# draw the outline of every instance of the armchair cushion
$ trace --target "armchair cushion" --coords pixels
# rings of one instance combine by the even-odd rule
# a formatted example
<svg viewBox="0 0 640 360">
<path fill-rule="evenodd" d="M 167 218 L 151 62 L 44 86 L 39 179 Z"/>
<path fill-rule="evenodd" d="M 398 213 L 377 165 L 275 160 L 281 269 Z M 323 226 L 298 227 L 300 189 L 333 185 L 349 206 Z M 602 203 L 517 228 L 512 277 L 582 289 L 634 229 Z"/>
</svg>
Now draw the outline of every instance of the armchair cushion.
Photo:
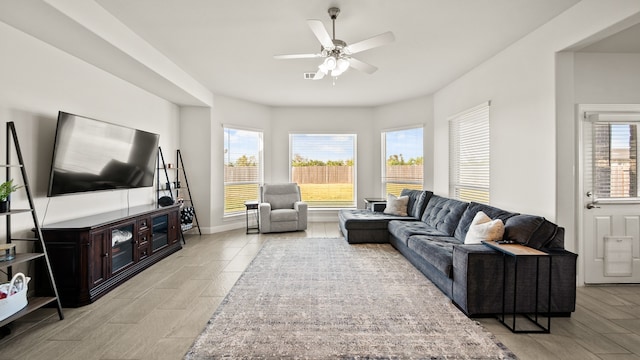
<svg viewBox="0 0 640 360">
<path fill-rule="evenodd" d="M 300 200 L 300 196 L 297 184 L 294 183 L 290 184 L 265 184 L 263 187 L 263 202 L 270 203 L 273 210 L 280 209 L 293 209 L 295 202 Z"/>
</svg>

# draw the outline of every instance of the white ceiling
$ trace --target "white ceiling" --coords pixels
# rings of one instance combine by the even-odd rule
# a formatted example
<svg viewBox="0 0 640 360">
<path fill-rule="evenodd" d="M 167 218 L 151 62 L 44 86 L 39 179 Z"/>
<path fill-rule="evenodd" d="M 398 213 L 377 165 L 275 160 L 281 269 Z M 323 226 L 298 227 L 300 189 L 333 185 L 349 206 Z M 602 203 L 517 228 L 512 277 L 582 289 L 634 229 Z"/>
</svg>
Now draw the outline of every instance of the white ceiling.
<svg viewBox="0 0 640 360">
<path fill-rule="evenodd" d="M 588 46 L 584 47 L 578 51 L 582 52 L 619 53 L 640 53 L 640 24 L 639 23 Z"/>
<path fill-rule="evenodd" d="M 575 4 L 580 0 L 290 0 L 135 0 L 95 0 L 98 4 L 214 93 L 274 106 L 373 106 L 421 96 L 434 92 Z M 397 39 L 394 43 L 358 54 L 357 58 L 377 66 L 379 70 L 371 76 L 352 69 L 342 75 L 334 85 L 329 77 L 319 81 L 304 80 L 302 73 L 317 70 L 319 59 L 275 60 L 272 55 L 294 53 L 317 53 L 321 47 L 307 25 L 306 19 L 321 19 L 330 32 L 331 22 L 326 10 L 336 5 L 342 10 L 336 22 L 336 37 L 351 44 L 386 31 L 392 31 Z"/>
</svg>

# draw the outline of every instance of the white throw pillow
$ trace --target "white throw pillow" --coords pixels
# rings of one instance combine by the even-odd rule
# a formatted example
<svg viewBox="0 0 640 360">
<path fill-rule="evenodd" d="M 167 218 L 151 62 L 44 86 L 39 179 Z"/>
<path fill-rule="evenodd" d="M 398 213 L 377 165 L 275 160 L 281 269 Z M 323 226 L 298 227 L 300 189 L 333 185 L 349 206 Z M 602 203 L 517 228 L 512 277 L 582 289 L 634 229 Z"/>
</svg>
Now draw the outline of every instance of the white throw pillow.
<svg viewBox="0 0 640 360">
<path fill-rule="evenodd" d="M 464 244 L 479 244 L 483 241 L 501 240 L 504 234 L 504 224 L 501 219 L 493 220 L 480 210 L 475 216 L 465 237 Z"/>
<path fill-rule="evenodd" d="M 407 208 L 409 197 L 407 196 L 403 196 L 397 197 L 391 194 L 389 194 L 387 198 L 386 209 L 385 207 L 384 213 L 399 216 L 407 216 Z"/>
</svg>

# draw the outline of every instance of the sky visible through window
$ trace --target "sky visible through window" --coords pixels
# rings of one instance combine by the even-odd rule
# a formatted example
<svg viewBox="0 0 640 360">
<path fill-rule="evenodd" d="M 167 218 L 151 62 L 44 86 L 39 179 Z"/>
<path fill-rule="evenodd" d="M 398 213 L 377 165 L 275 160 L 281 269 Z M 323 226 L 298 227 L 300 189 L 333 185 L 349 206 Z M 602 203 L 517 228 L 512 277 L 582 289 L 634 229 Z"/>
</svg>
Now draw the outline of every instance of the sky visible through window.
<svg viewBox="0 0 640 360">
<path fill-rule="evenodd" d="M 260 151 L 259 147 L 260 143 L 257 138 L 259 136 L 257 132 L 253 131 L 248 131 L 225 128 L 224 144 L 225 158 L 224 157 L 225 164 L 235 164 L 238 158 L 244 155 L 248 157 L 252 155 L 256 156 Z M 232 146 L 230 150 L 230 145 Z"/>
<path fill-rule="evenodd" d="M 348 136 L 317 134 L 293 134 L 294 143 L 306 145 L 295 149 L 295 152 L 304 158 L 315 160 L 351 160 L 354 153 L 353 148 L 353 141 L 352 137 Z M 250 155 L 259 153 L 258 143 L 255 139 L 256 133 L 252 131 L 246 131 L 234 129 L 227 129 L 224 139 L 225 159 L 225 163 L 235 163 L 237 159 L 243 155 Z M 414 139 L 422 136 L 423 128 L 417 128 L 404 131 L 392 132 L 387 133 L 386 145 L 388 154 L 402 154 L 405 160 L 422 156 L 421 149 L 416 148 L 414 144 L 407 139 Z M 229 144 L 232 144 L 233 148 L 229 151 Z"/>
<path fill-rule="evenodd" d="M 629 148 L 630 142 L 630 124 L 611 124 L 611 148 L 615 148 L 624 149 Z"/>
<path fill-rule="evenodd" d="M 295 147 L 293 150 L 294 155 L 298 155 L 306 159 L 328 161 L 353 160 L 354 148 L 354 139 L 352 135 L 346 136 L 318 134 L 292 134 L 292 141 Z"/>
<path fill-rule="evenodd" d="M 415 159 L 423 156 L 422 151 L 422 146 L 418 146 L 413 142 L 417 139 L 422 140 L 423 128 L 419 127 L 417 128 L 409 129 L 401 131 L 394 131 L 386 132 L 385 146 L 386 146 L 386 155 L 399 155 L 401 154 L 404 160 Z"/>
</svg>

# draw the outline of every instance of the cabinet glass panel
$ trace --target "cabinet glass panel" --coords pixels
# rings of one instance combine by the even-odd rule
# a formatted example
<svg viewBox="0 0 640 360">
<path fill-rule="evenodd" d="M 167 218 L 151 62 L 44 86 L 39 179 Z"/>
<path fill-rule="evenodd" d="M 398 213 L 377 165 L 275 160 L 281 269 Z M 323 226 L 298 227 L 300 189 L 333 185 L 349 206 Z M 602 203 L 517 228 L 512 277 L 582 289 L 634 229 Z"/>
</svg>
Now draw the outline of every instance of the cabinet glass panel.
<svg viewBox="0 0 640 360">
<path fill-rule="evenodd" d="M 153 226 L 152 243 L 152 252 L 157 250 L 167 245 L 168 245 L 168 214 L 164 214 L 166 215 L 157 216 L 152 219 Z"/>
<path fill-rule="evenodd" d="M 134 224 L 128 224 L 112 229 L 111 234 L 111 246 L 112 264 L 111 262 L 112 273 L 114 273 L 130 264 L 134 262 L 134 253 L 133 240 Z"/>
</svg>

